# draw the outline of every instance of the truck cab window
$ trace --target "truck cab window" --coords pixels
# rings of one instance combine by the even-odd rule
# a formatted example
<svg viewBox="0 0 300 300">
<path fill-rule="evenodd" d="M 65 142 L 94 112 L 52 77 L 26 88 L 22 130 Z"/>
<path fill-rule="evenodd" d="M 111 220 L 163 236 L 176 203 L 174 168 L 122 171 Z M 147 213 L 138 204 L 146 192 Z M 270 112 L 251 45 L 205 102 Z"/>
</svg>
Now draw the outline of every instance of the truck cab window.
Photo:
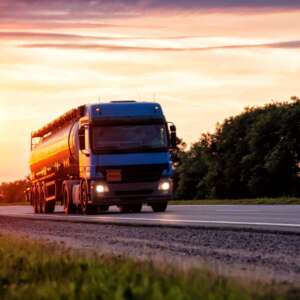
<svg viewBox="0 0 300 300">
<path fill-rule="evenodd" d="M 152 124 L 150 125 L 129 125 L 123 126 L 97 126 L 93 128 L 93 146 L 94 150 L 98 151 L 113 150 L 129 150 L 136 149 L 134 150 L 156 149 L 167 148 L 167 137 L 166 126 L 163 124 Z"/>
</svg>

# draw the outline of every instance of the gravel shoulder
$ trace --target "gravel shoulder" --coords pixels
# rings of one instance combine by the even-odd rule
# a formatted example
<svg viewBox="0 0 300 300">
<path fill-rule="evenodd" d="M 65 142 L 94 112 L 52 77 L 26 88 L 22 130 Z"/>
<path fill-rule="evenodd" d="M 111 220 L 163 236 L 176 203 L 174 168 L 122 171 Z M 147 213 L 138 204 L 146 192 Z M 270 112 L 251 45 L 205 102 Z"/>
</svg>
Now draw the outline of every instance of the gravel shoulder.
<svg viewBox="0 0 300 300">
<path fill-rule="evenodd" d="M 171 264 L 181 268 L 206 268 L 217 273 L 234 277 L 256 280 L 284 282 L 295 285 L 300 285 L 300 234 L 232 230 L 226 229 L 188 228 L 149 227 L 96 224 L 87 224 L 30 220 L 11 217 L 1 216 L 0 221 L 0 233 L 9 234 L 52 242 L 56 242 L 75 250 L 93 254 L 127 256 L 139 260 L 149 260 L 156 264 Z"/>
</svg>

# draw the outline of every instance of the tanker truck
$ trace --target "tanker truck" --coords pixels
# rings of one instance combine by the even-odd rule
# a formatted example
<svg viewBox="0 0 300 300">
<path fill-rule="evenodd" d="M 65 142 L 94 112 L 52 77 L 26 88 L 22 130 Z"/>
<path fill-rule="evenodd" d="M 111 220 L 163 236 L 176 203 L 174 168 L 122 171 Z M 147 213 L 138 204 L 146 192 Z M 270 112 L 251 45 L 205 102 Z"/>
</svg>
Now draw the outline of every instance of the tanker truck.
<svg viewBox="0 0 300 300">
<path fill-rule="evenodd" d="M 171 152 L 176 146 L 176 129 L 175 125 L 166 121 L 160 104 L 147 102 L 125 101 L 110 101 L 112 102 L 84 105 L 71 110 L 31 134 L 30 177 L 30 185 L 28 189 L 28 196 L 35 213 L 54 213 L 56 203 L 63 205 L 65 214 L 77 213 L 90 214 L 107 211 L 112 204 L 118 206 L 121 212 L 140 212 L 143 204 L 151 205 L 153 212 L 162 212 L 166 210 L 168 201 L 172 196 L 173 189 Z"/>
</svg>

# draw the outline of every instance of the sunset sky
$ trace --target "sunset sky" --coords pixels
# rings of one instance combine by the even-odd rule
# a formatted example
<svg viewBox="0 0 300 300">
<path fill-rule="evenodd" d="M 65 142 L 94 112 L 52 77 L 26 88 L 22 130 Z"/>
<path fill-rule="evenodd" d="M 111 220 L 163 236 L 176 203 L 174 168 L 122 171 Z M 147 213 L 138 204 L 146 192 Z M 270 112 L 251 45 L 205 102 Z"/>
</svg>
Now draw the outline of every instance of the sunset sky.
<svg viewBox="0 0 300 300">
<path fill-rule="evenodd" d="M 47 1 L 29 0 L 0 0 L 0 182 L 22 178 L 29 173 L 28 166 L 30 132 L 71 108 L 84 103 L 121 99 L 152 100 L 158 101 L 163 105 L 167 119 L 176 123 L 179 136 L 189 143 L 196 141 L 203 132 L 212 131 L 216 123 L 231 115 L 241 112 L 244 107 L 263 104 L 272 100 L 286 100 L 295 95 L 300 96 L 300 1 L 258 0 L 205 1 L 201 0 L 118 0 L 72 0 L 68 1 L 58 0 Z"/>
</svg>

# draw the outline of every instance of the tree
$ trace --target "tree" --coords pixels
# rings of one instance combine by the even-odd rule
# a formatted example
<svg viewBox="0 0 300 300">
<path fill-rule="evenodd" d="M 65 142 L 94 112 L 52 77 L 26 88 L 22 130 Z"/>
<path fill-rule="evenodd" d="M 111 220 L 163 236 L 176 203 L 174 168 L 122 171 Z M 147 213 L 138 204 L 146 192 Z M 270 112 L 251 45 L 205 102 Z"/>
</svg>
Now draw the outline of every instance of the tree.
<svg viewBox="0 0 300 300">
<path fill-rule="evenodd" d="M 0 187 L 0 201 L 3 202 L 11 202 L 9 203 L 17 202 L 21 202 L 25 200 L 25 193 L 24 193 L 28 184 L 27 178 L 23 180 L 19 180 L 12 182 L 6 182 L 1 184 Z"/>
<path fill-rule="evenodd" d="M 222 124 L 218 124 L 214 133 L 202 135 L 198 142 L 193 145 L 190 150 L 184 153 L 181 162 L 178 166 L 178 173 L 177 196 L 181 198 L 209 197 L 224 198 L 239 198 L 277 196 L 300 196 L 300 180 L 298 176 L 299 171 L 300 153 L 300 99 L 294 96 L 290 102 L 273 102 L 262 107 L 247 108 L 239 115 L 226 119 Z"/>
</svg>

